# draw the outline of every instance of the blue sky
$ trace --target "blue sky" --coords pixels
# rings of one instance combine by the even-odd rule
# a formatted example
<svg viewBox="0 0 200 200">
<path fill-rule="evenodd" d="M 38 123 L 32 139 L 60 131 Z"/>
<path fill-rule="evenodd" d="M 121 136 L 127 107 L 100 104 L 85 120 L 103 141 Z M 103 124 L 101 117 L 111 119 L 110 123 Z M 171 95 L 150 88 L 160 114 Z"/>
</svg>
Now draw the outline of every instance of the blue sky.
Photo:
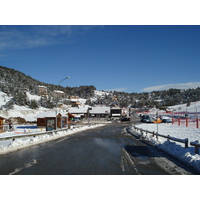
<svg viewBox="0 0 200 200">
<path fill-rule="evenodd" d="M 126 92 L 149 92 L 153 90 L 159 90 L 173 88 L 194 88 L 200 86 L 200 26 L 183 26 L 151 25 L 147 26 L 143 25 L 131 25 L 79 26 L 53 26 L 11 26 L 6 26 L 0 25 L 0 65 L 20 71 L 38 80 L 46 83 L 57 84 L 66 76 L 70 76 L 70 79 L 63 81 L 60 85 L 74 87 L 84 85 L 93 85 L 99 90 L 114 90 Z"/>
</svg>

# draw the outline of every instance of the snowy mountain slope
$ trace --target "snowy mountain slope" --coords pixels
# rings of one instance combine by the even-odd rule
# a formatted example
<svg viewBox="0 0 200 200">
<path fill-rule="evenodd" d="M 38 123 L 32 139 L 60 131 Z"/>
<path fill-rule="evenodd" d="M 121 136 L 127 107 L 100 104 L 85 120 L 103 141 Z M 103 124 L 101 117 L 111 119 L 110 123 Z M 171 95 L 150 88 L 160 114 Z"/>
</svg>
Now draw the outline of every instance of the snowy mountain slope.
<svg viewBox="0 0 200 200">
<path fill-rule="evenodd" d="M 48 110 L 47 108 L 39 107 L 41 108 L 35 109 L 31 109 L 25 106 L 23 106 L 13 105 L 13 109 L 7 110 L 5 108 L 6 103 L 8 103 L 11 99 L 12 101 L 12 97 L 10 97 L 5 93 L 1 91 L 0 92 L 0 108 L 1 108 L 0 112 L 0 116 L 5 118 L 7 119 L 11 117 L 19 117 L 23 118 L 27 121 L 36 121 L 36 117 L 39 113 L 43 111 Z M 29 100 L 40 100 L 41 97 L 36 95 L 31 95 L 31 94 L 27 92 L 27 97 L 28 95 Z"/>
<path fill-rule="evenodd" d="M 5 93 L 1 91 L 0 92 L 0 107 L 4 105 L 12 99 L 12 97 L 10 97 Z"/>
<path fill-rule="evenodd" d="M 187 106 L 187 104 L 182 104 L 168 107 L 169 109 L 177 112 L 200 112 L 200 101 L 195 101 L 197 102 L 193 102 L 189 105 L 191 106 Z"/>
</svg>

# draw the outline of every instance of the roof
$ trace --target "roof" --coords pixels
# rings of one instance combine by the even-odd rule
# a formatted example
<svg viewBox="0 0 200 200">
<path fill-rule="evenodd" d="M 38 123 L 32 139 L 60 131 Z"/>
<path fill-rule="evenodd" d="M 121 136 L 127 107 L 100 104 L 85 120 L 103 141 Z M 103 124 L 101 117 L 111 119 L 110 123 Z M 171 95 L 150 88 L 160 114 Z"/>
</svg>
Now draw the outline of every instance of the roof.
<svg viewBox="0 0 200 200">
<path fill-rule="evenodd" d="M 73 113 L 76 114 L 81 114 L 89 112 L 88 111 L 88 107 L 71 107 L 73 108 L 69 108 L 68 112 L 72 113 L 73 115 Z"/>
<path fill-rule="evenodd" d="M 110 107 L 89 107 L 93 109 L 89 110 L 89 113 L 92 114 L 109 114 L 110 112 Z M 73 114 L 73 113 L 76 114 L 80 114 L 87 113 L 88 111 L 88 107 L 72 107 L 71 109 L 70 107 L 68 111 Z"/>
<path fill-rule="evenodd" d="M 110 107 L 92 107 L 92 110 L 89 111 L 89 113 L 94 114 L 109 114 L 110 112 Z"/>
<path fill-rule="evenodd" d="M 47 112 L 43 112 L 36 116 L 38 118 L 43 118 L 52 117 L 56 117 L 56 113 L 54 110 L 53 112 L 51 111 Z M 60 116 L 66 116 L 67 114 L 67 112 L 58 112 L 57 115 L 60 114 L 62 115 Z"/>
<path fill-rule="evenodd" d="M 38 85 L 38 87 L 43 88 L 48 88 L 45 86 Z"/>
<path fill-rule="evenodd" d="M 64 94 L 64 92 L 59 90 L 54 90 L 55 93 L 59 93 Z"/>
</svg>

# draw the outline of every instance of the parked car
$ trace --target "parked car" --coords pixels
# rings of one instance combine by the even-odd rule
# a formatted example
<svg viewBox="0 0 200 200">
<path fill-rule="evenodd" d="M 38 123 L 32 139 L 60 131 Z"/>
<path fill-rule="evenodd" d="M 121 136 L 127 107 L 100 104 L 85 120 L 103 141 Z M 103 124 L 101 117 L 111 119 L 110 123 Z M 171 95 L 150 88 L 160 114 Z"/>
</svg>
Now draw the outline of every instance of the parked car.
<svg viewBox="0 0 200 200">
<path fill-rule="evenodd" d="M 145 115 L 141 116 L 141 122 L 146 122 L 146 119 L 147 121 L 150 117 L 148 115 Z"/>
<path fill-rule="evenodd" d="M 126 116 L 121 118 L 121 122 L 124 121 L 131 121 L 131 118 Z"/>
<path fill-rule="evenodd" d="M 144 115 L 143 117 L 142 115 L 141 122 L 150 123 L 154 123 L 152 122 L 156 120 L 148 115 Z"/>
<path fill-rule="evenodd" d="M 170 119 L 164 119 L 163 118 L 162 123 L 172 123 L 172 120 Z"/>
<path fill-rule="evenodd" d="M 153 123 L 161 123 L 162 121 L 163 120 L 159 118 L 155 120 L 154 119 Z"/>
</svg>

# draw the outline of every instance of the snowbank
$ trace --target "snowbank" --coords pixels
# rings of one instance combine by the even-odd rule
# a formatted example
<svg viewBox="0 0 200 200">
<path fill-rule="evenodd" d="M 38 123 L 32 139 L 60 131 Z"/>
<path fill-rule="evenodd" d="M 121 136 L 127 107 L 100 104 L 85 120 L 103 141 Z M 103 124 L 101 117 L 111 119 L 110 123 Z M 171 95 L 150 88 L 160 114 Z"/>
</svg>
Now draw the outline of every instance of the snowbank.
<svg viewBox="0 0 200 200">
<path fill-rule="evenodd" d="M 157 147 L 165 151 L 171 155 L 172 155 L 178 159 L 188 164 L 193 167 L 199 171 L 200 171 L 200 155 L 195 154 L 195 150 L 193 146 L 190 146 L 190 142 L 197 140 L 199 140 L 200 142 L 200 129 L 192 128 L 181 127 L 169 124 L 158 124 L 158 127 L 157 124 L 141 124 L 136 127 L 153 132 L 154 130 L 156 133 L 158 128 L 158 133 L 164 135 L 169 135 L 176 138 L 183 139 L 188 138 L 189 142 L 189 148 L 184 148 L 184 144 L 177 142 L 172 141 L 168 141 L 167 139 L 160 137 L 159 137 L 157 141 L 156 137 L 153 137 L 152 134 L 140 133 L 138 130 L 138 135 L 142 135 L 146 139 L 152 143 Z M 135 130 L 132 125 L 132 127 L 130 127 L 129 131 L 133 133 Z"/>
<path fill-rule="evenodd" d="M 58 139 L 58 138 L 74 134 L 82 131 L 99 127 L 105 125 L 103 124 L 99 124 L 97 125 L 89 125 L 77 128 L 65 130 L 56 131 L 51 133 L 52 134 L 38 135 L 34 137 L 32 136 L 36 134 L 37 133 L 42 133 L 36 131 L 29 134 L 23 133 L 19 135 L 24 135 L 28 136 L 26 138 L 22 138 L 16 139 L 13 141 L 12 140 L 0 141 L 0 154 L 4 154 L 9 153 L 14 151 L 32 146 L 38 144 L 52 140 Z M 0 134 L 1 138 L 7 136 L 13 136 L 18 135 L 14 132 L 10 132 L 12 133 L 7 132 L 6 133 Z"/>
</svg>

